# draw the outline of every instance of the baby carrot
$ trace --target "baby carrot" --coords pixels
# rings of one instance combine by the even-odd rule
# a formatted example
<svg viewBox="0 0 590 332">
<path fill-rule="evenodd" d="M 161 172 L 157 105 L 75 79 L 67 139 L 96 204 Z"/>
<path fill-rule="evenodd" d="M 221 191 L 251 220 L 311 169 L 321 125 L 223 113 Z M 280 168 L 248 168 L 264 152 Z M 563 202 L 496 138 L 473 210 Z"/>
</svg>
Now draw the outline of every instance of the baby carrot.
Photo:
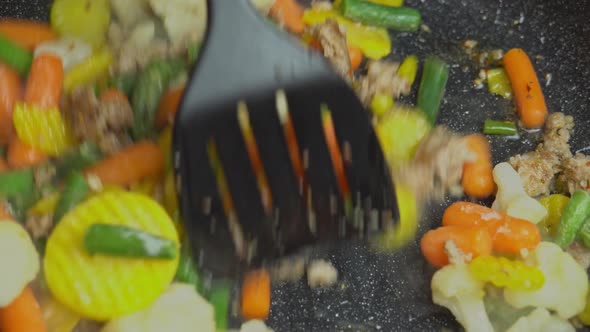
<svg viewBox="0 0 590 332">
<path fill-rule="evenodd" d="M 483 226 L 444 226 L 427 232 L 422 238 L 420 243 L 422 252 L 428 262 L 437 267 L 441 267 L 449 264 L 449 259 L 445 249 L 446 242 L 450 240 L 454 242 L 457 247 L 465 254 L 471 254 L 473 259 L 478 256 L 491 254 L 492 246 L 492 241 L 489 233 L 487 227 Z"/>
<path fill-rule="evenodd" d="M 304 29 L 303 16 L 304 11 L 302 6 L 295 0 L 275 0 L 269 12 L 270 16 L 279 22 L 283 23 L 287 29 L 294 33 L 298 34 L 302 33 Z"/>
<path fill-rule="evenodd" d="M 35 104 L 42 108 L 50 108 L 59 106 L 62 90 L 64 75 L 62 63 L 61 59 L 57 56 L 48 53 L 37 56 L 33 61 L 27 82 L 24 100 L 26 103 Z"/>
<path fill-rule="evenodd" d="M 4 159 L 0 157 L 0 173 L 1 173 L 8 170 L 9 168 L 8 164 L 7 163 Z"/>
<path fill-rule="evenodd" d="M 56 39 L 57 35 L 48 24 L 36 21 L 17 19 L 2 19 L 0 22 L 0 34 L 27 49 L 32 50 L 39 44 L 46 41 L 50 41 Z"/>
<path fill-rule="evenodd" d="M 534 249 L 541 240 L 539 231 L 536 225 L 526 220 L 511 217 L 505 214 L 475 203 L 459 201 L 452 204 L 445 210 L 442 223 L 445 226 L 461 226 L 465 227 L 486 225 L 492 238 L 492 246 L 494 251 L 498 252 L 507 253 L 520 254 L 523 249 L 530 250 Z"/>
<path fill-rule="evenodd" d="M 147 177 L 157 176 L 162 173 L 164 166 L 164 157 L 158 145 L 148 140 L 133 144 L 90 167 L 85 170 L 86 175 L 91 174 L 98 176 L 103 184 L 109 184 L 125 186 L 135 183 Z"/>
<path fill-rule="evenodd" d="M 39 304 L 30 287 L 25 287 L 21 293 L 13 302 L 6 306 L 0 308 L 0 331 L 5 332 L 46 332 L 47 330 Z"/>
<path fill-rule="evenodd" d="M 243 280 L 241 292 L 241 313 L 244 318 L 248 320 L 253 319 L 261 319 L 263 320 L 267 318 L 270 310 L 271 298 L 271 285 L 269 272 L 264 269 L 257 270 L 248 272 Z"/>
<path fill-rule="evenodd" d="M 351 64 L 351 69 L 353 72 L 356 71 L 362 62 L 363 58 L 363 54 L 361 49 L 357 47 L 351 46 L 349 44 L 348 48 L 348 52 Z"/>
<path fill-rule="evenodd" d="M 183 85 L 169 90 L 161 97 L 156 117 L 156 124 L 157 128 L 162 128 L 167 125 L 173 123 L 175 115 L 178 108 L 183 95 L 185 86 Z"/>
<path fill-rule="evenodd" d="M 8 163 L 11 168 L 23 168 L 35 165 L 41 163 L 47 159 L 47 155 L 40 151 L 26 144 L 16 137 L 11 140 L 8 151 L 7 158 Z"/>
<path fill-rule="evenodd" d="M 474 155 L 475 159 L 464 163 L 462 177 L 462 185 L 465 192 L 468 196 L 480 199 L 486 198 L 493 194 L 495 189 L 495 184 L 493 178 L 493 168 L 491 156 L 490 146 L 486 137 L 480 134 L 473 134 L 464 137 L 465 142 L 469 151 Z"/>
<path fill-rule="evenodd" d="M 513 90 L 517 108 L 521 121 L 526 128 L 536 128 L 540 127 L 544 124 L 547 114 L 547 108 L 542 90 L 534 68 L 528 56 L 522 49 L 516 48 L 510 50 L 504 55 L 503 60 L 504 68 L 510 81 Z"/>
<path fill-rule="evenodd" d="M 17 72 L 5 64 L 0 64 L 0 145 L 7 144 L 12 136 L 14 131 L 12 117 L 13 108 L 16 101 L 22 98 L 23 91 L 21 80 Z"/>
</svg>

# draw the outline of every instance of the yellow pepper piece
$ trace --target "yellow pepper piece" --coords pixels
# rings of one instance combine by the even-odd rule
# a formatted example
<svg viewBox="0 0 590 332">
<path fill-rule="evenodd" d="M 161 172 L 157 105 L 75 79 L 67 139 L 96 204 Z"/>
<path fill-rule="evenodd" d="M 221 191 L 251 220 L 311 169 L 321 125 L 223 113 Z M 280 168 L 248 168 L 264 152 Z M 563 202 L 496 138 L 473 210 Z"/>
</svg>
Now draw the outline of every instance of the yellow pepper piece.
<svg viewBox="0 0 590 332">
<path fill-rule="evenodd" d="M 104 75 L 108 73 L 109 68 L 113 60 L 112 56 L 108 49 L 104 49 L 94 54 L 83 62 L 75 66 L 65 74 L 64 81 L 64 88 L 66 92 L 69 92 L 76 86 L 90 83 L 100 78 Z"/>
<path fill-rule="evenodd" d="M 498 68 L 494 69 L 487 70 L 487 79 L 488 89 L 490 93 L 498 95 L 506 99 L 511 99 L 513 94 L 513 93 L 510 81 L 504 69 L 502 68 Z"/>
<path fill-rule="evenodd" d="M 103 321 L 135 312 L 149 305 L 164 291 L 173 279 L 179 263 L 178 258 L 170 260 L 125 258 L 100 255 L 89 255 L 84 248 L 83 240 L 89 226 L 96 223 L 109 223 L 131 227 L 172 240 L 179 244 L 179 238 L 172 220 L 158 203 L 144 195 L 129 192 L 113 191 L 93 196 L 70 211 L 58 224 L 48 239 L 44 261 L 44 269 L 48 287 L 57 300 L 82 317 L 99 321 Z"/>
<path fill-rule="evenodd" d="M 565 208 L 569 201 L 569 197 L 561 194 L 552 194 L 554 195 L 547 196 L 540 199 L 540 203 L 547 209 L 547 214 L 545 218 L 538 224 L 545 233 L 550 235 L 555 236 L 559 225 L 562 214 Z"/>
<path fill-rule="evenodd" d="M 50 195 L 41 199 L 37 201 L 35 205 L 28 210 L 28 213 L 40 216 L 53 213 L 61 194 L 57 191 Z"/>
<path fill-rule="evenodd" d="M 395 190 L 400 217 L 397 225 L 396 225 L 391 229 L 386 229 L 384 233 L 378 236 L 377 247 L 382 250 L 393 250 L 398 249 L 404 246 L 414 239 L 418 226 L 418 206 L 415 194 L 410 188 L 398 183 L 396 186 Z"/>
<path fill-rule="evenodd" d="M 403 6 L 404 1 L 402 0 L 367 0 L 367 1 L 383 5 L 388 6 L 395 7 L 399 7 Z"/>
<path fill-rule="evenodd" d="M 394 103 L 393 97 L 388 95 L 384 95 L 376 94 L 372 99 L 370 106 L 370 108 L 374 115 L 379 116 L 383 115 L 393 107 Z"/>
<path fill-rule="evenodd" d="M 58 156 L 73 144 L 73 137 L 60 112 L 57 108 L 43 109 L 33 105 L 27 105 L 23 103 L 17 103 L 14 109 L 13 116 L 13 121 L 18 137 L 24 142 L 34 147 L 51 156 Z"/>
<path fill-rule="evenodd" d="M 305 10 L 303 17 L 304 24 L 311 26 L 323 23 L 328 19 L 335 19 L 339 24 L 345 28 L 346 32 L 347 41 L 349 45 L 360 48 L 364 55 L 370 59 L 379 59 L 391 53 L 391 41 L 388 33 L 386 29 L 382 28 L 366 26 L 348 19 L 344 17 L 334 10 L 314 9 Z"/>
<path fill-rule="evenodd" d="M 410 55 L 406 57 L 400 66 L 397 71 L 398 75 L 407 79 L 411 86 L 415 80 L 416 75 L 418 67 L 418 63 L 419 61 L 417 55 Z"/>
<path fill-rule="evenodd" d="M 46 298 L 41 301 L 41 306 L 44 319 L 47 327 L 47 331 L 56 332 L 71 332 L 76 326 L 80 320 L 81 317 L 57 301 L 51 296 L 46 296 Z"/>
<path fill-rule="evenodd" d="M 504 257 L 486 256 L 477 256 L 469 265 L 469 270 L 476 279 L 486 282 L 490 282 L 497 287 L 503 287 L 514 290 L 538 290 L 544 285 L 545 279 L 543 272 L 536 267 L 529 266 L 522 262 L 508 259 Z"/>
<path fill-rule="evenodd" d="M 580 313 L 578 315 L 579 320 L 585 325 L 588 326 L 590 326 L 590 289 L 587 294 L 586 304 L 584 310 Z"/>
</svg>

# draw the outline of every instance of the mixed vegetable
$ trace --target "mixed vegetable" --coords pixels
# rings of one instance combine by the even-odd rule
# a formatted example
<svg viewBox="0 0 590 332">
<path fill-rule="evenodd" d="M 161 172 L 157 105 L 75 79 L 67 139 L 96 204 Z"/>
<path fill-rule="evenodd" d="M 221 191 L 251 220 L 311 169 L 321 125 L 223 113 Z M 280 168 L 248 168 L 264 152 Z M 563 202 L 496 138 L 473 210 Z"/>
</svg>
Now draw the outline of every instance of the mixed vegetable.
<svg viewBox="0 0 590 332">
<path fill-rule="evenodd" d="M 309 286 L 330 286 L 338 273 L 329 263 L 309 264 L 303 261 L 267 266 L 246 273 L 236 293 L 232 281 L 206 280 L 199 273 L 180 219 L 170 149 L 175 113 L 182 98 L 189 70 L 197 57 L 206 28 L 206 0 L 158 1 L 54 0 L 49 24 L 15 19 L 0 20 L 0 253 L 0 264 L 13 267 L 0 275 L 0 332 L 183 331 L 199 325 L 199 331 L 229 330 L 228 318 L 233 312 L 243 319 L 242 331 L 263 331 L 271 309 L 271 287 L 274 282 L 299 279 L 308 264 Z M 491 208 L 466 199 L 448 205 L 439 227 L 423 234 L 419 245 L 427 262 L 437 268 L 431 282 L 433 303 L 447 307 L 467 331 L 571 331 L 580 324 L 590 324 L 589 260 L 580 259 L 590 246 L 590 161 L 585 155 L 572 155 L 568 143 L 574 120 L 562 113 L 548 113 L 543 92 L 530 58 L 522 49 L 492 52 L 478 80 L 486 81 L 490 93 L 515 101 L 517 119 L 487 119 L 480 133 L 462 135 L 436 123 L 450 75 L 446 62 L 434 54 L 421 59 L 411 54 L 399 62 L 385 59 L 392 51 L 391 32 L 414 32 L 424 28 L 420 11 L 403 5 L 403 0 L 341 0 L 314 3 L 307 9 L 295 0 L 251 0 L 259 12 L 300 39 L 311 51 L 322 53 L 351 86 L 370 112 L 395 183 L 400 220 L 375 238 L 374 247 L 382 251 L 398 250 L 416 237 L 421 204 L 448 196 L 482 200 L 495 197 Z M 536 150 L 494 165 L 487 135 L 517 136 L 520 130 L 543 128 L 543 140 Z M 322 112 L 332 160 L 343 158 L 327 107 Z M 415 105 L 400 100 L 416 91 Z M 346 186 L 344 172 L 338 173 L 339 185 Z"/>
</svg>

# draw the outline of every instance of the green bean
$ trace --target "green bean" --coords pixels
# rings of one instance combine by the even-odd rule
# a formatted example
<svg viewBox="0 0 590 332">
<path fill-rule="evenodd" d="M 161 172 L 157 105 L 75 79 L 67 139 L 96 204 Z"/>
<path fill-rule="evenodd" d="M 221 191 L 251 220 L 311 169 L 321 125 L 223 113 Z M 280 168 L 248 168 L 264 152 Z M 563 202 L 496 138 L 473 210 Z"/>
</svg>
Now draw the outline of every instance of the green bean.
<svg viewBox="0 0 590 332">
<path fill-rule="evenodd" d="M 578 190 L 574 192 L 565 208 L 560 221 L 555 242 L 561 247 L 565 249 L 573 242 L 584 222 L 590 215 L 590 193 L 583 190 Z"/>
<path fill-rule="evenodd" d="M 60 221 L 65 214 L 85 199 L 89 191 L 89 186 L 83 174 L 79 172 L 73 172 L 68 178 L 59 199 L 53 216 L 53 221 L 55 225 Z"/>
<path fill-rule="evenodd" d="M 361 0 L 342 0 L 339 8 L 343 16 L 355 21 L 368 25 L 389 28 L 398 31 L 417 31 L 421 22 L 421 15 L 419 11 L 415 9 L 406 7 L 396 7 L 388 6 Z"/>
<path fill-rule="evenodd" d="M 516 126 L 514 123 L 505 121 L 485 120 L 484 125 L 484 134 L 499 135 L 515 135 L 517 132 Z"/>
<path fill-rule="evenodd" d="M 448 66 L 444 61 L 436 57 L 428 57 L 425 61 L 419 89 L 418 94 L 417 106 L 423 111 L 433 126 L 436 122 L 440 106 L 444 93 L 449 74 Z"/>
</svg>

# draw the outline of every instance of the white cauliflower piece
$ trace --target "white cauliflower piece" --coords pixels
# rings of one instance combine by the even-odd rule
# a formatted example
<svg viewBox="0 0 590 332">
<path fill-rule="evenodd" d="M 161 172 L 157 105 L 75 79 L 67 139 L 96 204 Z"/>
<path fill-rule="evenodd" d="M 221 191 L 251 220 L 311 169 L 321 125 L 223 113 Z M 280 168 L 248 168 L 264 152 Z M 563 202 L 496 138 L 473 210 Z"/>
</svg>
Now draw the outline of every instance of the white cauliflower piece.
<svg viewBox="0 0 590 332">
<path fill-rule="evenodd" d="M 34 56 L 36 57 L 42 54 L 52 53 L 61 59 L 64 71 L 68 70 L 77 64 L 88 58 L 92 53 L 92 47 L 83 40 L 71 37 L 65 37 L 57 40 L 45 42 L 38 45 L 37 46 L 34 51 Z"/>
<path fill-rule="evenodd" d="M 494 329 L 489 319 L 484 306 L 483 298 L 485 294 L 484 287 L 484 283 L 477 280 L 472 276 L 465 264 L 448 265 L 437 271 L 433 277 L 431 283 L 433 302 L 450 310 L 461 325 L 465 328 L 466 332 L 494 332 Z"/>
<path fill-rule="evenodd" d="M 311 288 L 322 287 L 328 287 L 332 286 L 337 282 L 338 276 L 338 272 L 331 262 L 319 259 L 310 263 L 307 269 L 307 274 L 308 284 Z"/>
<path fill-rule="evenodd" d="M 507 214 L 513 217 L 530 221 L 536 224 L 543 220 L 547 214 L 547 210 L 541 203 L 527 195 L 522 184 L 522 180 L 514 168 L 507 162 L 497 164 L 494 168 L 493 173 L 494 180 L 498 188 L 495 200 L 492 205 L 493 209 Z"/>
<path fill-rule="evenodd" d="M 146 0 L 111 0 L 110 5 L 113 12 L 119 23 L 127 29 L 133 27 L 136 23 L 149 17 L 149 5 Z"/>
<path fill-rule="evenodd" d="M 543 308 L 537 308 L 527 316 L 522 317 L 515 322 L 506 332 L 575 332 L 575 328 L 567 321 L 550 314 L 549 311 Z"/>
<path fill-rule="evenodd" d="M 264 321 L 258 320 L 249 320 L 241 325 L 240 332 L 273 332 L 273 330 L 265 325 Z"/>
<path fill-rule="evenodd" d="M 151 306 L 138 312 L 112 320 L 100 332 L 159 332 L 163 331 L 186 332 L 191 332 L 196 330 L 204 332 L 216 332 L 213 306 L 209 303 L 197 293 L 193 285 L 181 283 L 173 283 L 169 287 Z"/>
<path fill-rule="evenodd" d="M 525 262 L 539 268 L 543 273 L 545 277 L 545 282 L 542 288 L 534 291 L 511 290 L 507 288 L 504 291 L 504 297 L 507 303 L 517 308 L 522 308 L 528 306 L 540 307 L 555 311 L 560 318 L 564 319 L 568 319 L 576 315 L 584 309 L 586 300 L 586 296 L 588 289 L 588 278 L 586 272 L 574 259 L 571 255 L 564 251 L 556 244 L 549 242 L 542 242 L 526 257 Z"/>
<path fill-rule="evenodd" d="M 0 274 L 0 308 L 9 304 L 21 293 L 25 286 L 35 278 L 39 270 L 40 264 L 38 254 L 32 241 L 26 230 L 19 224 L 13 221 L 0 219 L 0 264 L 3 268 Z"/>
<path fill-rule="evenodd" d="M 184 48 L 189 44 L 202 41 L 206 30 L 207 15 L 206 0 L 149 0 L 153 12 L 162 19 L 173 50 Z"/>
</svg>

